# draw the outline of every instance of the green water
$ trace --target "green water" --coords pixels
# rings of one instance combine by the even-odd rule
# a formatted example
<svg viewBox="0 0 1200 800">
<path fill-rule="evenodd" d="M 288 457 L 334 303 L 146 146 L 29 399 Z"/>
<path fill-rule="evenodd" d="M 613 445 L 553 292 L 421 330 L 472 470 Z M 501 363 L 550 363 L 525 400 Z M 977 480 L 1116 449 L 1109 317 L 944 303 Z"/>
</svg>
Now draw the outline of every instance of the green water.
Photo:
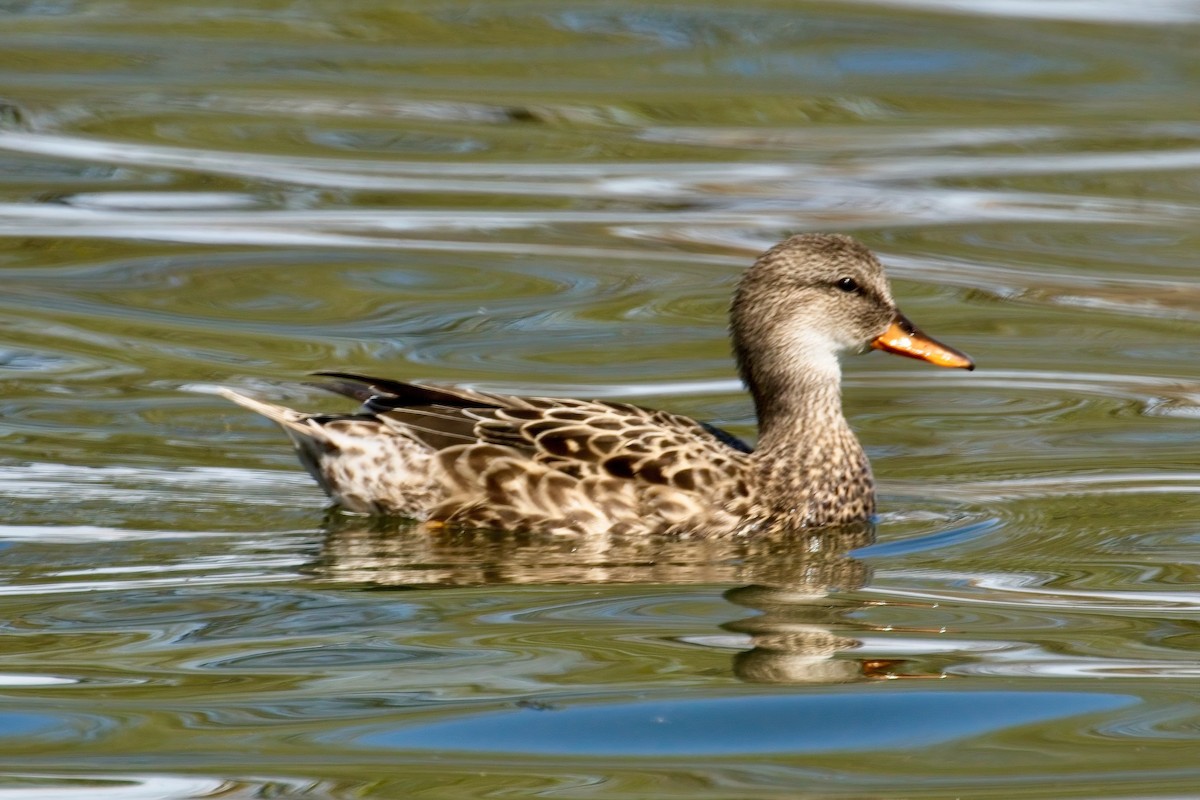
<svg viewBox="0 0 1200 800">
<path fill-rule="evenodd" d="M 404 798 L 1186 797 L 1200 781 L 1200 558 L 1200 282 L 1199 7 L 1187 1 L 645 3 L 641 2 L 197 3 L 0 2 L 0 764 L 0 798 Z M 729 290 L 755 254 L 789 232 L 852 232 L 883 256 L 905 312 L 932 335 L 972 354 L 981 367 L 968 375 L 874 354 L 846 362 L 846 410 L 871 456 L 882 490 L 876 539 L 708 542 L 429 535 L 328 515 L 278 429 L 212 394 L 219 384 L 311 409 L 343 406 L 302 384 L 308 371 L 334 368 L 526 391 L 622 398 L 698 416 L 752 438 L 753 411 L 733 376 L 724 329 Z"/>
</svg>

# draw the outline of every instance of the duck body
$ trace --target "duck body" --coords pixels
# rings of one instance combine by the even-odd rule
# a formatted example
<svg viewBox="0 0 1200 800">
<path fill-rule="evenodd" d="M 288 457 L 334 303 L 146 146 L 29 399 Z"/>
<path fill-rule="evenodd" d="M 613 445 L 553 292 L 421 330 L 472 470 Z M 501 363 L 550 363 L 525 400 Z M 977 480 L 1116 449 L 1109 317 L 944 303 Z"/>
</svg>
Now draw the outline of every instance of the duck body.
<svg viewBox="0 0 1200 800">
<path fill-rule="evenodd" d="M 870 463 L 841 412 L 839 353 L 873 346 L 947 366 L 972 368 L 969 358 L 922 335 L 896 309 L 880 264 L 866 248 L 845 236 L 811 234 L 792 237 L 763 254 L 740 281 L 731 312 L 731 332 L 739 370 L 754 398 L 761 434 L 754 450 L 728 433 L 683 416 L 616 402 L 504 395 L 329 372 L 327 388 L 363 402 L 357 414 L 307 414 L 224 390 L 226 397 L 279 423 L 291 438 L 303 464 L 339 507 L 349 512 L 407 517 L 434 527 L 446 525 L 514 532 L 730 535 L 780 527 L 799 529 L 866 522 L 875 512 Z"/>
</svg>

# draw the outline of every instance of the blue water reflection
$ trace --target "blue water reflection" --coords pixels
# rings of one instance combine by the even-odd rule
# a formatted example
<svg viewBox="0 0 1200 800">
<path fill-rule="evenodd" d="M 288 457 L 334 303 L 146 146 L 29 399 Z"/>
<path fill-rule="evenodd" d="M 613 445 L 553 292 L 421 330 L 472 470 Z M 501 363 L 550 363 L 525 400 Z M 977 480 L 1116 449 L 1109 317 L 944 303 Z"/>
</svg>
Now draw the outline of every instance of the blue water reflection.
<svg viewBox="0 0 1200 800">
<path fill-rule="evenodd" d="M 1134 695 L 1078 692 L 965 691 L 950 689 L 943 691 L 873 691 L 846 693 L 747 695 L 607 704 L 568 704 L 471 715 L 361 735 L 353 739 L 359 746 L 411 750 L 493 753 L 518 752 L 540 754 L 606 756 L 708 756 L 918 749 L 1022 726 L 1130 707 L 1140 702 Z"/>
</svg>

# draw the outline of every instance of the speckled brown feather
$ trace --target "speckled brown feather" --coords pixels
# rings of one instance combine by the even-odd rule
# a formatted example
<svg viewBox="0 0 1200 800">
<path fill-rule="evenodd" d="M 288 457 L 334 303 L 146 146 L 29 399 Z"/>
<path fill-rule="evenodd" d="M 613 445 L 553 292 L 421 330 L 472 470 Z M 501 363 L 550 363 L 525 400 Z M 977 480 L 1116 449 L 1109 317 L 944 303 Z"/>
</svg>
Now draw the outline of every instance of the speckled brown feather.
<svg viewBox="0 0 1200 800">
<path fill-rule="evenodd" d="M 723 530 L 733 530 L 747 508 L 746 485 L 728 477 L 744 471 L 749 457 L 689 418 L 620 403 L 506 396 L 435 388 L 462 400 L 461 407 L 443 402 L 401 407 L 401 395 L 381 393 L 382 380 L 341 374 L 375 390 L 364 406 L 368 413 L 343 417 L 306 415 L 226 391 L 225 396 L 283 425 L 297 446 L 302 462 L 333 498 L 349 511 L 400 515 L 449 524 L 505 530 L 594 531 L 621 529 L 678 532 L 706 528 L 719 520 Z M 449 429 L 469 442 L 443 446 Z"/>
<path fill-rule="evenodd" d="M 512 531 L 732 534 L 784 527 L 799 529 L 865 521 L 874 513 L 873 481 L 868 460 L 842 414 L 837 353 L 863 349 L 899 317 L 879 261 L 861 245 L 845 236 L 807 235 L 792 238 L 764 253 L 741 280 L 731 308 L 731 331 L 739 369 L 754 399 L 760 422 L 760 443 L 754 452 L 730 435 L 682 416 L 617 402 L 501 395 L 330 371 L 328 389 L 364 402 L 359 414 L 308 415 L 225 391 L 227 397 L 283 425 L 306 467 L 337 503 L 354 512 L 400 515 L 436 523 Z"/>
</svg>

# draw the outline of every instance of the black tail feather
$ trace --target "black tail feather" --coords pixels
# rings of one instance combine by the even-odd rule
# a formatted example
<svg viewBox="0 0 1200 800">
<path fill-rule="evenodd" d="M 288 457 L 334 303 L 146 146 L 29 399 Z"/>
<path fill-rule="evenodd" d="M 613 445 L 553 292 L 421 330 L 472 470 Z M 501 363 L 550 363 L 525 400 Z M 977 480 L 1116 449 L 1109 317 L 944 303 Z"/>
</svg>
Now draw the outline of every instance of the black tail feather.
<svg viewBox="0 0 1200 800">
<path fill-rule="evenodd" d="M 320 371 L 312 374 L 341 380 L 319 385 L 323 388 L 363 402 L 370 401 L 381 408 L 396 408 L 435 405 L 456 408 L 474 408 L 494 406 L 475 393 L 455 391 L 388 379 L 334 371 Z"/>
</svg>

